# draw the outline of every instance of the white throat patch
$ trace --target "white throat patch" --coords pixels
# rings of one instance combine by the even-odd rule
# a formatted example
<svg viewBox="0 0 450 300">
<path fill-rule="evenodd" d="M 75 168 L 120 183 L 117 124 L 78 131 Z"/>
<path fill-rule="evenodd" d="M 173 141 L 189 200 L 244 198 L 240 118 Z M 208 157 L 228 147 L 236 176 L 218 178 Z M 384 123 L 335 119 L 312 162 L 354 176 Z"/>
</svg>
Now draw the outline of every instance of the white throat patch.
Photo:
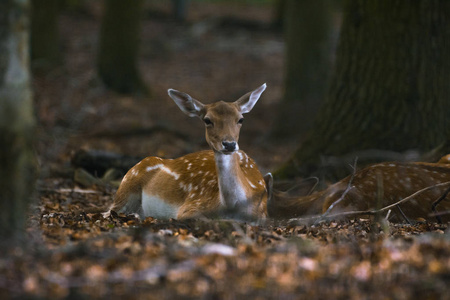
<svg viewBox="0 0 450 300">
<path fill-rule="evenodd" d="M 237 178 L 236 169 L 235 163 L 238 163 L 237 152 L 228 155 L 217 153 L 215 154 L 215 158 L 216 164 L 219 183 L 219 187 L 221 200 L 222 204 L 232 208 L 238 203 L 246 203 L 247 199 L 245 191 L 239 178 Z"/>
</svg>

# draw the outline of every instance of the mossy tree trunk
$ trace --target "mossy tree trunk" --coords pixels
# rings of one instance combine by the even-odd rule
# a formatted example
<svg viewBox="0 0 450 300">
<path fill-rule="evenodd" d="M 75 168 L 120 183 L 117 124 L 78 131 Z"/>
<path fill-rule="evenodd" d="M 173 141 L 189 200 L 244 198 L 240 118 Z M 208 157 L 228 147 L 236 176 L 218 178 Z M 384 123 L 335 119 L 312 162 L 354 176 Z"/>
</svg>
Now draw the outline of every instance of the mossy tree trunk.
<svg viewBox="0 0 450 300">
<path fill-rule="evenodd" d="M 137 64 L 139 49 L 141 22 L 141 17 L 143 0 L 124 1 L 122 0 L 105 0 L 104 13 L 101 26 L 99 51 L 97 60 L 98 66 L 98 74 L 107 87 L 118 92 L 123 93 L 130 94 L 134 93 L 148 95 L 148 90 L 141 78 Z"/>
<path fill-rule="evenodd" d="M 348 0 L 346 4 L 344 19 L 338 48 L 335 68 L 327 98 L 319 113 L 317 121 L 309 137 L 301 146 L 290 161 L 277 172 L 279 176 L 286 177 L 311 174 L 318 167 L 320 155 L 337 156 L 360 150 L 371 149 L 402 151 L 413 149 L 425 151 L 434 148 L 449 138 L 450 122 L 450 21 L 450 1 L 436 0 L 407 1 L 402 0 Z"/>
<path fill-rule="evenodd" d="M 332 17 L 333 7 L 332 0 L 287 0 L 284 6 L 285 12 L 285 19 L 284 30 L 286 45 L 285 76 L 283 100 L 280 105 L 274 128 L 271 135 L 274 139 L 297 138 L 302 136 L 311 128 L 321 102 L 325 95 L 328 86 L 331 66 L 332 32 Z"/>
<path fill-rule="evenodd" d="M 58 22 L 59 0 L 31 0 L 31 27 L 30 37 L 31 61 L 33 69 L 40 71 L 48 71 L 61 64 L 62 58 L 59 41 Z"/>
<path fill-rule="evenodd" d="M 15 237 L 23 230 L 34 185 L 35 166 L 32 148 L 34 121 L 29 71 L 28 22 L 29 5 L 27 0 L 1 0 L 0 5 L 0 146 L 0 239 Z"/>
</svg>

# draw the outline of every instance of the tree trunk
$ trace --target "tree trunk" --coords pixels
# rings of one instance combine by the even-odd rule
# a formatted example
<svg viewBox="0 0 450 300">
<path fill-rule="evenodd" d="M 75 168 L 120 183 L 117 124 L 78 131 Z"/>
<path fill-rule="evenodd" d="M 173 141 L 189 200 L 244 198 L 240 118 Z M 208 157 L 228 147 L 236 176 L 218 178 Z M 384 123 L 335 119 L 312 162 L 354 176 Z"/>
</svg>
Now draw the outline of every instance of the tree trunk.
<svg viewBox="0 0 450 300">
<path fill-rule="evenodd" d="M 335 68 L 327 98 L 319 113 L 317 120 L 311 134 L 291 160 L 278 171 L 278 175 L 286 177 L 309 174 L 318 167 L 320 155 L 337 156 L 358 150 L 373 149 L 404 151 L 410 149 L 429 150 L 446 141 L 450 136 L 450 83 L 450 23 L 448 19 L 450 12 L 450 2 L 443 0 L 406 1 L 402 0 L 351 0 L 346 3 L 345 15 L 338 48 Z"/>
<path fill-rule="evenodd" d="M 28 12 L 29 8 L 28 1 L 22 0 L 1 0 L 0 5 L 0 146 L 0 239 L 13 237 L 23 230 L 34 185 L 35 168 L 32 147 L 34 120 L 29 72 L 28 21 Z"/>
<path fill-rule="evenodd" d="M 188 13 L 188 9 L 190 0 L 172 0 L 173 12 L 175 18 L 180 21 L 186 21 L 186 20 Z"/>
<path fill-rule="evenodd" d="M 277 139 L 301 137 L 312 127 L 313 121 L 328 86 L 332 57 L 331 52 L 333 42 L 332 37 L 332 16 L 333 6 L 330 0 L 287 0 L 285 6 L 285 13 L 286 21 L 284 28 L 286 44 L 285 79 L 285 89 L 283 99 L 280 106 L 272 137 Z"/>
<path fill-rule="evenodd" d="M 118 92 L 127 94 L 134 93 L 147 95 L 148 91 L 140 76 L 137 64 L 140 34 L 141 14 L 143 2 L 142 0 L 125 1 L 121 0 L 106 0 L 104 13 L 101 26 L 100 41 L 98 56 L 98 73 L 106 86 Z"/>
<path fill-rule="evenodd" d="M 272 23 L 274 28 L 279 29 L 283 28 L 286 12 L 286 6 L 287 0 L 275 0 L 274 4 L 273 5 L 273 19 Z"/>
<path fill-rule="evenodd" d="M 62 57 L 59 42 L 58 24 L 57 24 L 59 5 L 59 0 L 32 0 L 31 19 L 30 45 L 31 51 L 31 61 L 33 68 L 42 71 L 47 71 L 52 69 L 61 63 Z"/>
</svg>

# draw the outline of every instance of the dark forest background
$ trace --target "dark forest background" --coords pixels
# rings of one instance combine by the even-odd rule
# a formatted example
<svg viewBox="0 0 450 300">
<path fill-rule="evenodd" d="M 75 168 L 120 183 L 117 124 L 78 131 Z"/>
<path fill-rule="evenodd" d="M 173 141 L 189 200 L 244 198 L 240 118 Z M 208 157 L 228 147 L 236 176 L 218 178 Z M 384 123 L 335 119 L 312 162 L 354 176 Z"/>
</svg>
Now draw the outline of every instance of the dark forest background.
<svg viewBox="0 0 450 300">
<path fill-rule="evenodd" d="M 3 37 L 2 66 L 5 113 L 3 119 L 4 145 L 15 144 L 11 153 L 3 147 L 2 155 L 5 166 L 1 181 L 8 187 L 10 175 L 16 172 L 15 181 L 32 180 L 21 169 L 39 169 L 39 178 L 69 175 L 72 155 L 79 150 L 99 150 L 140 157 L 150 155 L 174 157 L 205 148 L 202 130 L 179 113 L 165 94 L 168 87 L 187 92 L 204 101 L 231 100 L 266 81 L 269 88 L 242 133 L 243 148 L 256 158 L 262 170 L 275 172 L 275 179 L 312 176 L 335 180 L 347 174 L 346 165 L 357 157 L 363 157 L 362 163 L 390 160 L 434 160 L 448 151 L 449 123 L 449 26 L 447 17 L 450 7 L 445 1 L 417 1 L 406 6 L 400 1 L 194 1 L 134 1 L 127 3 L 117 0 L 95 1 L 53 1 L 33 0 L 21 5 L 11 0 L 3 3 Z M 8 46 L 8 36 L 17 37 L 21 44 L 16 48 Z M 20 83 L 11 85 L 6 74 L 16 74 Z M 8 63 L 16 58 L 21 58 L 20 64 Z M 17 18 L 16 25 L 7 18 Z M 13 199 L 16 192 L 8 188 Z M 31 162 L 37 156 L 37 165 Z"/>
<path fill-rule="evenodd" d="M 75 157 L 85 152 L 103 157 L 122 157 L 124 162 L 151 155 L 170 158 L 207 148 L 202 126 L 182 114 L 167 95 L 167 88 L 175 88 L 208 103 L 218 100 L 232 101 L 266 82 L 268 87 L 258 104 L 246 120 L 240 138 L 241 148 L 254 158 L 263 172 L 272 171 L 276 180 L 315 177 L 328 184 L 351 173 L 350 165 L 357 157 L 360 166 L 381 161 L 433 161 L 450 152 L 450 2 L 443 0 L 406 1 L 402 0 L 298 0 L 235 1 L 177 0 L 170 1 L 142 0 L 127 1 L 117 0 L 91 1 L 81 0 L 1 0 L 0 8 L 0 235 L 6 238 L 23 237 L 24 229 L 30 228 L 29 208 L 38 205 L 42 191 L 91 184 L 105 176 L 104 170 L 90 170 L 80 174 Z M 52 199 L 59 205 L 66 200 Z M 120 179 L 120 171 L 113 180 Z"/>
</svg>

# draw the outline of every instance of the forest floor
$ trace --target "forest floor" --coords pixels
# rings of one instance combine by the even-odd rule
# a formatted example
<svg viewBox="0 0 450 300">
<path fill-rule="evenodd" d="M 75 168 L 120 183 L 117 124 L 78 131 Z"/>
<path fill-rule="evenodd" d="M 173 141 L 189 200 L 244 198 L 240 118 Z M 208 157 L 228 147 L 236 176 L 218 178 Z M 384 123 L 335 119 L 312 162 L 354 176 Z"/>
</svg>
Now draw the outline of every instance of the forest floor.
<svg viewBox="0 0 450 300">
<path fill-rule="evenodd" d="M 296 141 L 272 144 L 267 138 L 274 112 L 282 95 L 283 43 L 280 32 L 269 29 L 272 13 L 270 7 L 262 5 L 207 3 L 192 1 L 188 23 L 177 23 L 168 16 L 168 8 L 161 4 L 146 13 L 142 43 L 141 70 L 152 91 L 152 99 L 119 95 L 104 88 L 95 74 L 95 57 L 99 28 L 100 6 L 94 3 L 86 10 L 60 14 L 60 26 L 65 65 L 50 74 L 36 74 L 33 84 L 39 125 L 37 135 L 40 172 L 37 188 L 37 201 L 30 213 L 26 241 L 14 247 L 4 247 L 0 255 L 0 298 L 53 299 L 57 298 L 188 299 L 373 299 L 448 299 L 450 276 L 450 233 L 447 224 L 420 222 L 412 224 L 379 223 L 360 218 L 304 224 L 295 220 L 246 222 L 238 220 L 201 219 L 188 221 L 147 219 L 139 220 L 132 216 L 114 214 L 107 218 L 97 213 L 85 213 L 91 209 L 110 205 L 116 188 L 108 185 L 82 186 L 74 182 L 71 158 L 80 149 L 96 149 L 137 156 L 157 155 L 164 157 L 175 157 L 205 148 L 203 125 L 197 120 L 186 117 L 166 95 L 167 88 L 175 88 L 207 102 L 219 99 L 232 100 L 266 82 L 268 87 L 255 109 L 247 118 L 241 134 L 240 146 L 255 159 L 263 172 L 273 169 L 285 160 L 297 145 Z M 243 28 L 230 20 L 230 16 L 252 21 L 253 26 Z"/>
</svg>

